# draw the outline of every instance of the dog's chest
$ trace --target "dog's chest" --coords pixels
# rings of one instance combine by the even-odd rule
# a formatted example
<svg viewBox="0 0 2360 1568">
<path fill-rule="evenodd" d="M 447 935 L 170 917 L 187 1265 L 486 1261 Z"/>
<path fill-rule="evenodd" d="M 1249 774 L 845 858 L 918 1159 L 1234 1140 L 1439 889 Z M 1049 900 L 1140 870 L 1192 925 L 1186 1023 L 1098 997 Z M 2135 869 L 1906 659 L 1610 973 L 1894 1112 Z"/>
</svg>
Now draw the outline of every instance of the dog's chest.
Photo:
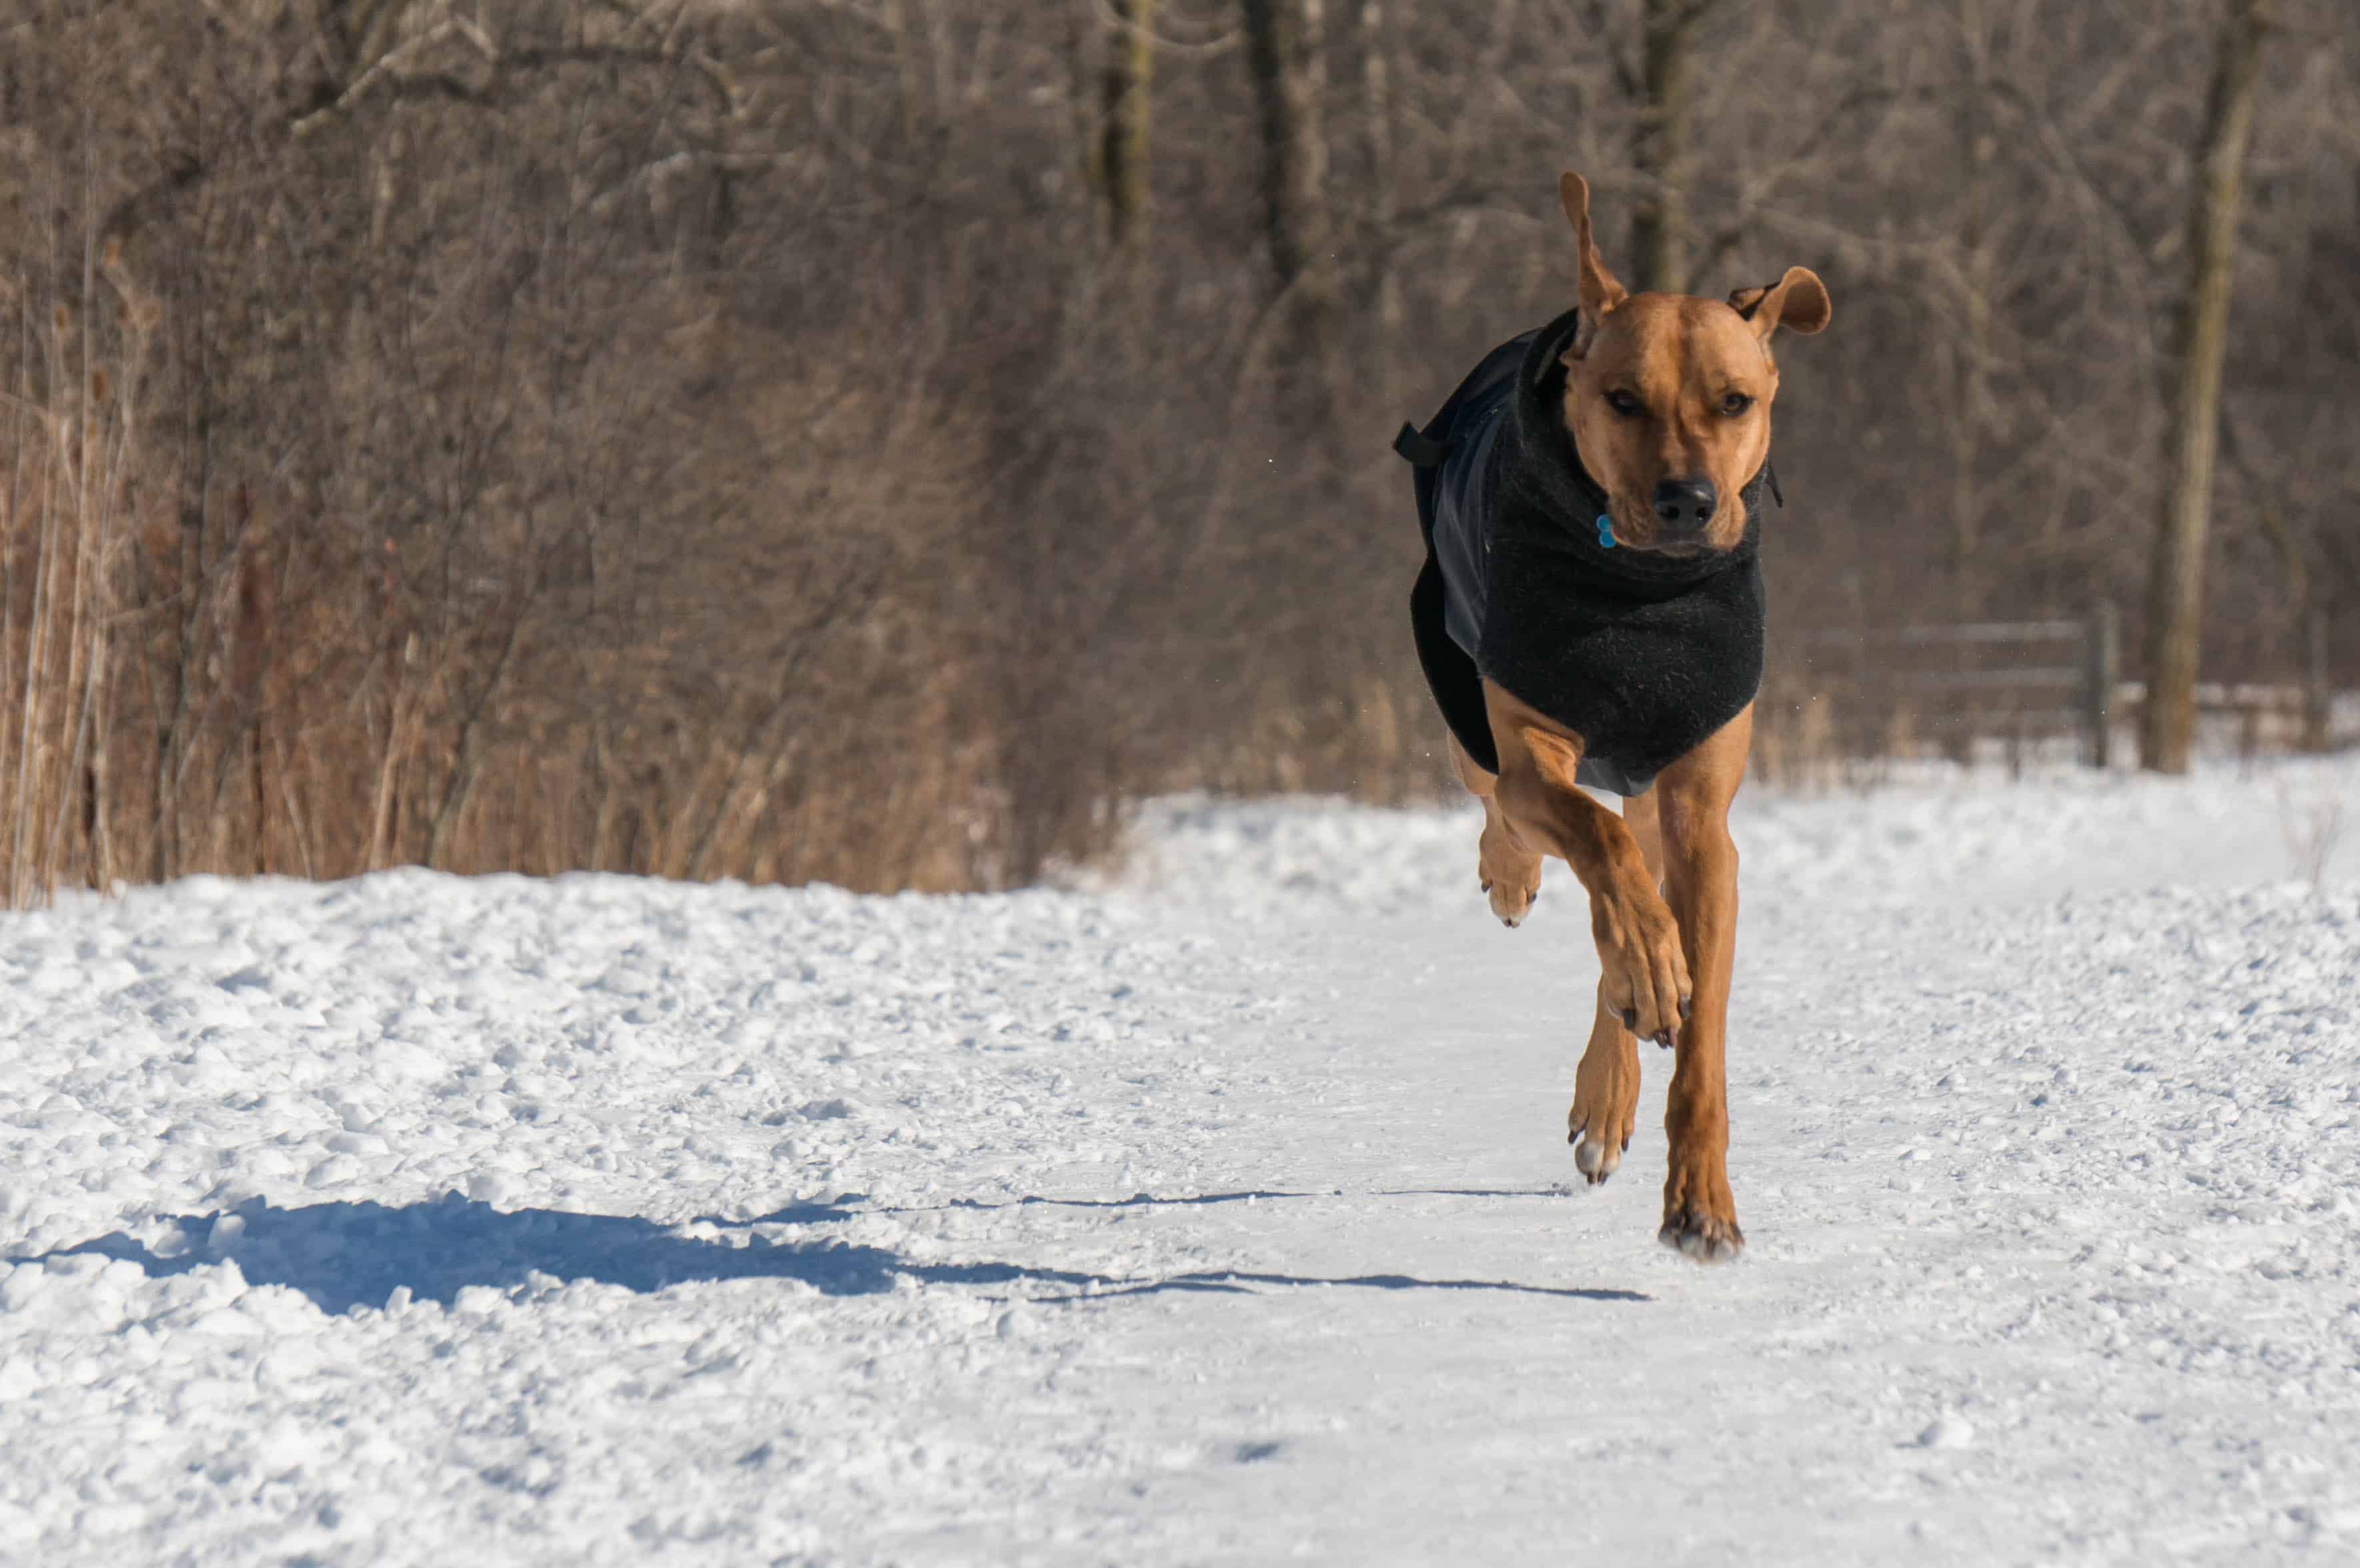
<svg viewBox="0 0 2360 1568">
<path fill-rule="evenodd" d="M 1485 676 L 1583 738 L 1585 755 L 1614 768 L 1637 786 L 1736 717 L 1758 691 L 1763 661 L 1763 602 L 1758 562 L 1750 560 L 1680 594 L 1640 600 L 1603 591 L 1556 551 L 1517 549 L 1513 541 L 1494 540 L 1490 563 L 1488 609 L 1477 661 Z"/>
</svg>

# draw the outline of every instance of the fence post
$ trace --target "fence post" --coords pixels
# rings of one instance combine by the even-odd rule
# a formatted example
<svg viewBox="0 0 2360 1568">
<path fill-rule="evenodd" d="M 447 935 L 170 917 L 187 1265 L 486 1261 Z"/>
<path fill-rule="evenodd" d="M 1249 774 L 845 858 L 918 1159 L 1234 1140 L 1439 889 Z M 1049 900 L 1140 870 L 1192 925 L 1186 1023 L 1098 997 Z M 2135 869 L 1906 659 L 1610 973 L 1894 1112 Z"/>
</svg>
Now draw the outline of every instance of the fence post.
<svg viewBox="0 0 2360 1568">
<path fill-rule="evenodd" d="M 2308 618 L 2303 705 L 2302 747 L 2314 755 L 2330 749 L 2333 696 L 2328 670 L 2328 620 L 2324 610 L 2313 609 Z"/>
<path fill-rule="evenodd" d="M 2119 623 L 2115 606 L 2110 599 L 2099 601 L 2085 626 L 2084 671 L 2082 713 L 2086 757 L 2090 766 L 2102 770 L 2109 767 L 2111 759 L 2111 702 L 2119 682 Z"/>
</svg>

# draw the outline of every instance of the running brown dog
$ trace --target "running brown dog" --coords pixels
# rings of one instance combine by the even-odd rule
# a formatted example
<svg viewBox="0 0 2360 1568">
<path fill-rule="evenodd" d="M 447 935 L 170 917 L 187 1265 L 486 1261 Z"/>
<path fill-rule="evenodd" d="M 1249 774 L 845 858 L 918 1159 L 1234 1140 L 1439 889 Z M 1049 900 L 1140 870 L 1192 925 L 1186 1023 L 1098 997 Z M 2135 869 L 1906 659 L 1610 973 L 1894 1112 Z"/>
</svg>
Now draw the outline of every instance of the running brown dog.
<svg viewBox="0 0 2360 1568">
<path fill-rule="evenodd" d="M 1726 1171 L 1724 1039 L 1737 909 L 1737 855 L 1725 818 L 1745 772 L 1762 659 L 1761 521 L 1778 488 L 1768 463 L 1778 371 L 1769 346 L 1776 328 L 1817 333 L 1831 316 L 1825 286 L 1804 267 L 1721 299 L 1624 290 L 1593 244 L 1586 181 L 1568 172 L 1559 191 L 1579 247 L 1579 308 L 1494 352 L 1423 432 L 1405 430 L 1397 446 L 1418 468 L 1418 495 L 1430 553 L 1412 604 L 1421 655 L 1450 729 L 1453 767 L 1484 808 L 1479 877 L 1496 915 L 1513 927 L 1537 897 L 1545 855 L 1564 860 L 1587 891 L 1602 978 L 1568 1122 L 1577 1166 L 1593 1185 L 1612 1175 L 1633 1131 L 1640 1085 L 1637 1036 L 1677 1050 L 1666 1120 L 1670 1149 L 1659 1239 L 1698 1260 L 1733 1258 L 1744 1245 Z M 1620 816 L 1577 785 L 1623 794 Z"/>
</svg>

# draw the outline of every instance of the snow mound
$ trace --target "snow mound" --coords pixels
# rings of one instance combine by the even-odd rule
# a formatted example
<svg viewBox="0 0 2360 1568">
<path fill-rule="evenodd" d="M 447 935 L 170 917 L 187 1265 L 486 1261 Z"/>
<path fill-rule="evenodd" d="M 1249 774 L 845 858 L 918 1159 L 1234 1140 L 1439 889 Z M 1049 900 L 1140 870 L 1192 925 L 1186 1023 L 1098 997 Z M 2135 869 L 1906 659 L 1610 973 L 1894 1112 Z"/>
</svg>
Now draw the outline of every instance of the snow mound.
<svg viewBox="0 0 2360 1568">
<path fill-rule="evenodd" d="M 2336 855 L 2318 889 L 2295 882 L 2288 822 L 2352 780 L 2341 761 L 2192 779 L 1928 778 L 1874 796 L 1744 798 L 1745 910 L 1732 1024 L 1732 1165 L 1749 1258 L 1708 1272 L 1655 1247 L 1666 1058 L 1648 1051 L 1638 1135 L 1612 1186 L 1575 1186 L 1563 1115 L 1596 977 L 1579 898 L 1558 867 L 1535 921 L 1504 933 L 1473 888 L 1474 810 L 1168 800 L 1143 811 L 1130 867 L 1096 888 L 949 898 L 400 872 L 329 887 L 202 878 L 0 921 L 0 1563 L 873 1564 L 1513 1562 L 1569 1552 L 1699 1563 L 2076 1561 L 2335 1562 L 2360 1554 L 2360 904 Z"/>
<path fill-rule="evenodd" d="M 2360 874 L 2360 757 L 2280 760 L 2261 770 L 2211 764 L 2188 780 L 2063 768 L 2016 782 L 1990 773 L 1922 765 L 1880 789 L 1803 795 L 1748 786 L 1732 814 L 1747 896 L 1896 904 L 1962 896 L 1983 902 L 2040 900 L 2073 886 L 2091 891 L 2178 884 L 2236 886 L 2306 876 L 2304 841 L 2325 832 L 2324 874 L 2331 881 Z M 1471 799 L 1398 811 L 1317 799 L 1226 802 L 1185 796 L 1150 802 L 1139 811 L 1120 869 L 1085 885 L 1218 908 L 1235 918 L 1293 917 L 1316 909 L 1397 918 L 1479 907 L 1475 848 L 1482 816 Z M 1564 886 L 1570 873 L 1551 862 L 1546 881 Z"/>
</svg>

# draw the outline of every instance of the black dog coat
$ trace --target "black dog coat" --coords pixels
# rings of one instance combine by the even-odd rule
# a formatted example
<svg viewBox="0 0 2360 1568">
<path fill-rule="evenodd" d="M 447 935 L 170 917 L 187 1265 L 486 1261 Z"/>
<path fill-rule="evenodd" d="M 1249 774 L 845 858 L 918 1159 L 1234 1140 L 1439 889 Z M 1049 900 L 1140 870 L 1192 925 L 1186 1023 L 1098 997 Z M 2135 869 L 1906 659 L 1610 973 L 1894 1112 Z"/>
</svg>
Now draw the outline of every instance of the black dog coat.
<svg viewBox="0 0 2360 1568">
<path fill-rule="evenodd" d="M 1600 542 L 1607 499 L 1583 467 L 1562 414 L 1565 372 L 1559 357 L 1573 339 L 1578 311 L 1491 350 L 1422 432 L 1405 425 L 1394 447 L 1415 465 L 1414 485 L 1428 555 L 1411 596 L 1412 624 L 1423 668 L 1444 719 L 1468 754 L 1489 772 L 1499 768 L 1480 680 L 1484 676 L 1583 739 L 1578 782 L 1628 797 L 1645 793 L 1656 773 L 1732 720 L 1756 695 L 1763 668 L 1765 604 L 1758 551 L 1765 492 L 1777 493 L 1768 463 L 1743 488 L 1747 531 L 1732 550 L 1681 559 Z"/>
</svg>

